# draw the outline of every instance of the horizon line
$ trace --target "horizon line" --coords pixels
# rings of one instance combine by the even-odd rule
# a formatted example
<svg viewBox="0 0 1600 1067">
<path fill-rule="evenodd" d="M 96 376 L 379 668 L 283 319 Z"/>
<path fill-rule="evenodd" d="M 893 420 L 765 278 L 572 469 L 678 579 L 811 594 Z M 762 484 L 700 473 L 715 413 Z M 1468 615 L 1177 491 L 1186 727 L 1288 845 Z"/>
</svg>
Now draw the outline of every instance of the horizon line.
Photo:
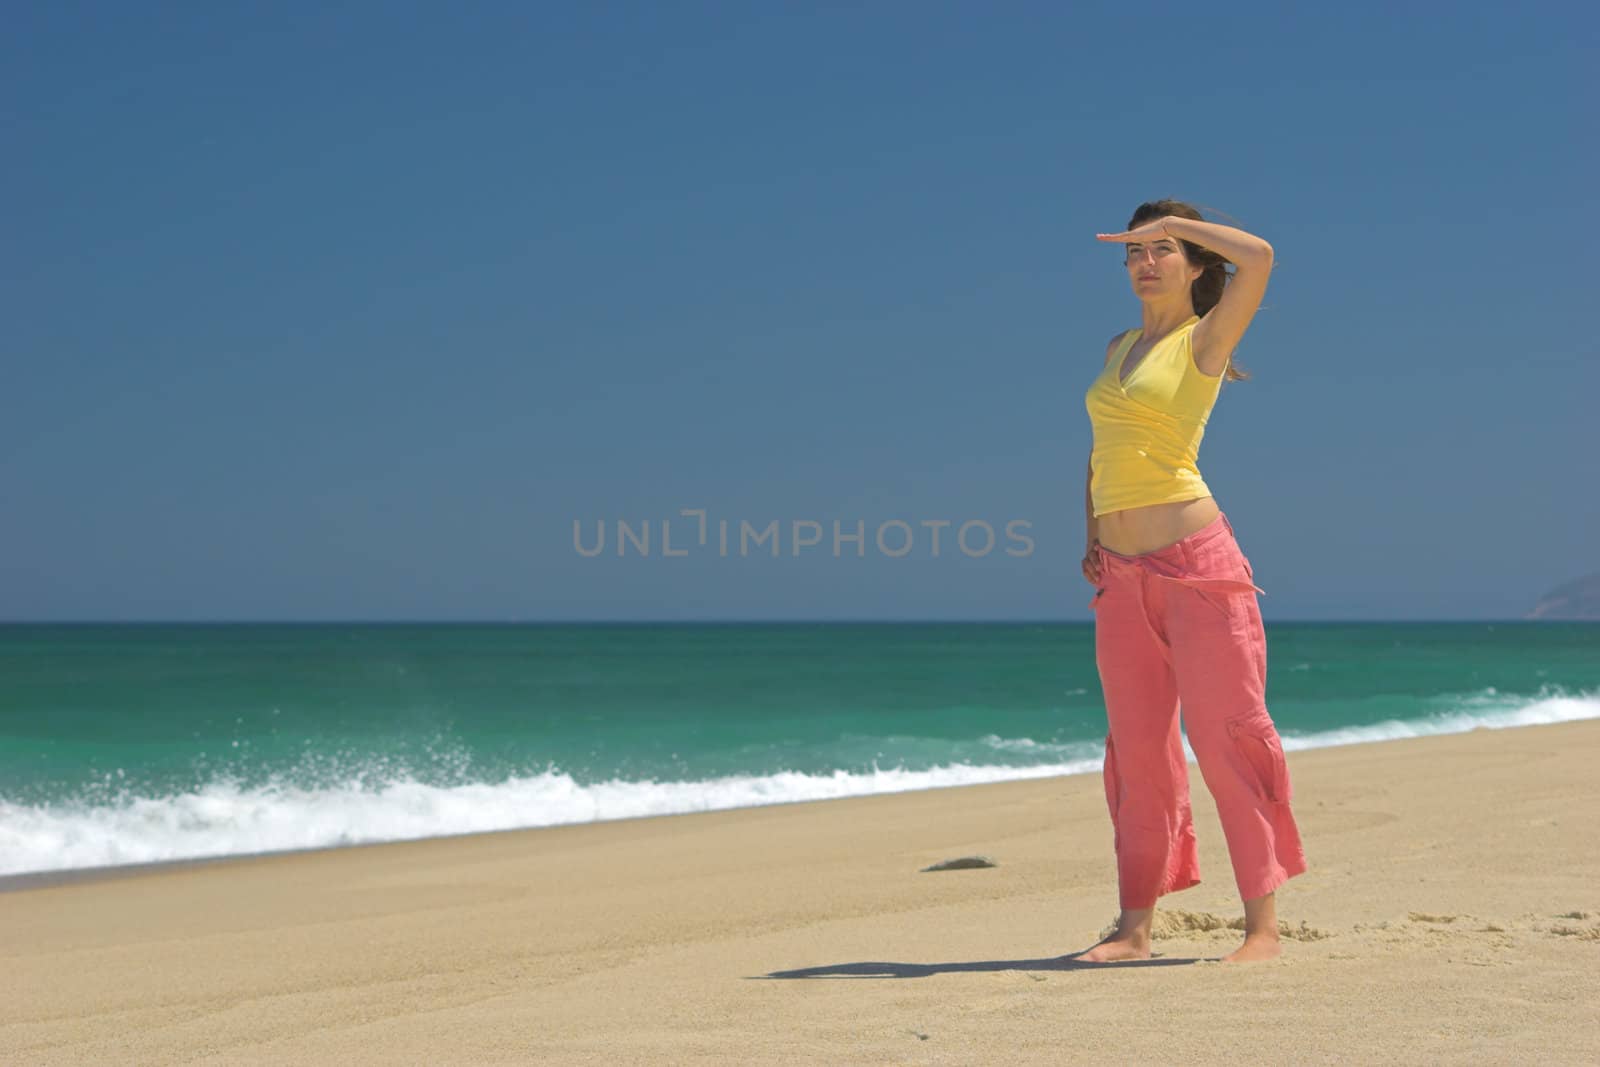
<svg viewBox="0 0 1600 1067">
<path fill-rule="evenodd" d="M 0 619 L 0 626 L 156 626 L 205 625 L 228 626 L 259 625 L 312 626 L 349 625 L 524 626 L 787 625 L 1093 625 L 1093 616 L 1082 618 L 1041 617 L 1003 618 L 708 618 L 693 619 L 655 618 L 584 619 L 423 618 L 376 619 L 372 618 L 256 618 L 163 619 L 159 618 L 119 619 Z M 1598 618 L 1513 617 L 1289 618 L 1264 620 L 1269 624 L 1302 624 L 1341 623 L 1390 624 L 1600 622 Z"/>
</svg>

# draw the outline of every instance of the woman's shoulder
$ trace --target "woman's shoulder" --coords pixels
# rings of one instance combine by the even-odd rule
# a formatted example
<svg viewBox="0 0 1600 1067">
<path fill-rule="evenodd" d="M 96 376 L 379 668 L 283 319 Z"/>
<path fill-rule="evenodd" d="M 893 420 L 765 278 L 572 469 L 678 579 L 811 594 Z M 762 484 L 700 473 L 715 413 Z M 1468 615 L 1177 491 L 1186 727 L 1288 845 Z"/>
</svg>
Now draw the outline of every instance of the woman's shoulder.
<svg viewBox="0 0 1600 1067">
<path fill-rule="evenodd" d="M 1105 364 L 1108 365 L 1119 347 L 1129 336 L 1138 332 L 1137 328 L 1123 331 L 1114 336 L 1108 343 L 1104 360 Z"/>
</svg>

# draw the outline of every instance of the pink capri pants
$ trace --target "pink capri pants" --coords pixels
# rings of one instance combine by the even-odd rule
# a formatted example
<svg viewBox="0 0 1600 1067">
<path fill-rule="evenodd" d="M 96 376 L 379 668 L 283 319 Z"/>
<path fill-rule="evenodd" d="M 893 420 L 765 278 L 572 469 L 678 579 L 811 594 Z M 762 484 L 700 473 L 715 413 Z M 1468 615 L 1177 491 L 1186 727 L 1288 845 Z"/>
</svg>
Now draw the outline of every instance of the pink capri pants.
<svg viewBox="0 0 1600 1067">
<path fill-rule="evenodd" d="M 1200 877 L 1179 711 L 1202 774 L 1217 806 L 1241 899 L 1261 898 L 1307 867 L 1300 836 L 1290 808 L 1291 788 L 1282 744 L 1265 704 L 1266 643 L 1250 564 L 1238 546 L 1227 518 L 1220 514 L 1211 524 L 1171 546 L 1132 557 L 1100 548 L 1101 584 L 1094 599 L 1097 662 L 1109 720 L 1103 780 L 1113 827 L 1122 908 L 1151 909 L 1159 896 L 1198 884 Z"/>
</svg>

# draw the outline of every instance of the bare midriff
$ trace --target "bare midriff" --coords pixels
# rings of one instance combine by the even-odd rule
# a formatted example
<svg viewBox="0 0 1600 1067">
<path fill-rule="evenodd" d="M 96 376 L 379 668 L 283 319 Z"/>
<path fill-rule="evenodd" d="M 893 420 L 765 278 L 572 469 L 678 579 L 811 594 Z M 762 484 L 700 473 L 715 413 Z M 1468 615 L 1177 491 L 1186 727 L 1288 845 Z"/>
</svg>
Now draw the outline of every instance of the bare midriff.
<svg viewBox="0 0 1600 1067">
<path fill-rule="evenodd" d="M 1172 545 L 1209 525 L 1220 513 L 1220 508 L 1211 496 L 1191 500 L 1151 505 L 1107 513 L 1096 518 L 1096 537 L 1102 547 L 1123 555 L 1139 555 Z"/>
</svg>

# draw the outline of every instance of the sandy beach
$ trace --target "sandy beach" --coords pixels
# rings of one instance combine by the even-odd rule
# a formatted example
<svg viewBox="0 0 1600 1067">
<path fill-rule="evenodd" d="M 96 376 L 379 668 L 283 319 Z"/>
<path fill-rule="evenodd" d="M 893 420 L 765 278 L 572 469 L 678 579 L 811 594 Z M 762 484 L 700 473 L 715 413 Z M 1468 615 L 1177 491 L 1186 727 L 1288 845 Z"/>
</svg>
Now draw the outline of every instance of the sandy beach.
<svg viewBox="0 0 1600 1067">
<path fill-rule="evenodd" d="M 1214 960 L 1237 943 L 1239 909 L 1215 812 L 1195 777 L 1204 884 L 1162 899 L 1153 961 L 1096 967 L 1067 963 L 1114 919 L 1114 871 L 1101 782 L 1093 775 L 245 859 L 16 888 L 0 896 L 0 1063 L 1001 1064 L 1087 1062 L 1349 1062 L 1592 1063 L 1600 1060 L 1600 721 L 1291 752 L 1296 804 L 1312 869 L 1279 892 L 1284 957 L 1266 964 L 1227 966 Z M 993 858 L 995 868 L 922 873 L 929 864 L 975 853 Z"/>
</svg>

